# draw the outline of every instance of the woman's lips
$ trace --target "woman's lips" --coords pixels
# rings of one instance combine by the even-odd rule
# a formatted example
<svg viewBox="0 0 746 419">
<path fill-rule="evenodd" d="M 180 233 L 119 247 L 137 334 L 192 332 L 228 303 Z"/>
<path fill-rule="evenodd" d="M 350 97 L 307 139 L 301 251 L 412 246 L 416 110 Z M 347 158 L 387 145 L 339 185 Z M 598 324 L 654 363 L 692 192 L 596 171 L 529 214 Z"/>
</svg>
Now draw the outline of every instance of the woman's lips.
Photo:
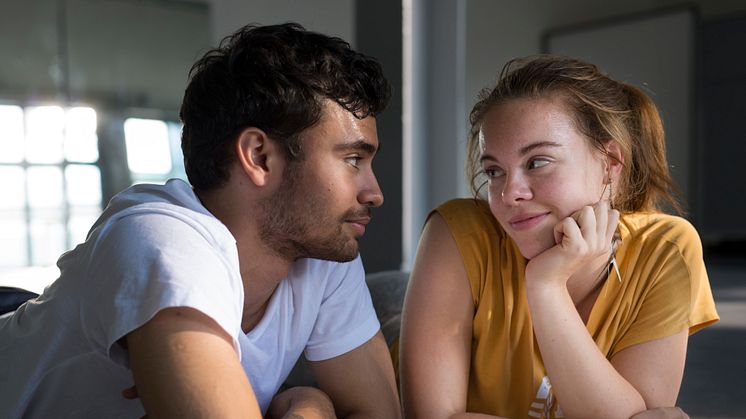
<svg viewBox="0 0 746 419">
<path fill-rule="evenodd" d="M 510 220 L 509 219 L 509 224 L 513 230 L 517 231 L 521 231 L 530 229 L 541 223 L 550 213 L 540 213 L 542 214 L 528 215 L 522 215 L 514 217 Z"/>
</svg>

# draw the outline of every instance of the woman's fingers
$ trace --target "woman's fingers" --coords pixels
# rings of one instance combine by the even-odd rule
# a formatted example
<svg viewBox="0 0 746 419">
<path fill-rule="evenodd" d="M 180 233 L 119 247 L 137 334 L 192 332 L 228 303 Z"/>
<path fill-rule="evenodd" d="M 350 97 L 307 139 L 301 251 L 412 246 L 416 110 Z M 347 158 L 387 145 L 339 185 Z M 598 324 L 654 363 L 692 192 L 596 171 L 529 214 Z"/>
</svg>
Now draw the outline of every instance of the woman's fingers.
<svg viewBox="0 0 746 419">
<path fill-rule="evenodd" d="M 608 257 L 612 248 L 612 239 L 618 223 L 619 215 L 618 211 L 611 209 L 608 202 L 602 202 L 592 206 L 586 206 L 560 221 L 554 226 L 553 233 L 556 246 L 552 247 L 536 257 L 530 262 L 527 268 L 527 277 L 542 278 L 557 278 L 566 280 L 576 272 L 588 263 L 604 255 Z"/>
<path fill-rule="evenodd" d="M 579 211 L 580 213 L 577 219 L 578 224 L 583 237 L 588 243 L 593 243 L 597 237 L 598 213 L 594 207 L 586 206 Z"/>
<path fill-rule="evenodd" d="M 610 207 L 608 201 L 602 200 L 597 203 L 594 207 L 597 219 L 597 237 L 600 244 L 606 243 L 610 243 L 610 237 L 606 240 L 607 234 L 607 230 L 609 219 L 609 215 Z"/>
<path fill-rule="evenodd" d="M 571 217 L 567 217 L 556 224 L 554 228 L 555 240 L 560 247 L 573 249 L 585 242 L 580 227 L 577 221 Z"/>
<path fill-rule="evenodd" d="M 602 200 L 592 206 L 587 206 L 577 211 L 565 220 L 561 221 L 555 228 L 555 240 L 558 244 L 561 240 L 561 234 L 567 234 L 566 232 L 571 230 L 570 225 L 565 222 L 573 221 L 579 230 L 580 236 L 571 237 L 582 240 L 587 246 L 587 251 L 592 253 L 609 251 L 610 245 L 617 227 L 619 218 L 619 211 L 610 208 L 609 202 Z"/>
<path fill-rule="evenodd" d="M 607 224 L 607 229 L 606 234 L 610 241 L 612 240 L 617 228 L 620 216 L 619 210 L 614 209 L 609 210 L 609 220 Z"/>
</svg>

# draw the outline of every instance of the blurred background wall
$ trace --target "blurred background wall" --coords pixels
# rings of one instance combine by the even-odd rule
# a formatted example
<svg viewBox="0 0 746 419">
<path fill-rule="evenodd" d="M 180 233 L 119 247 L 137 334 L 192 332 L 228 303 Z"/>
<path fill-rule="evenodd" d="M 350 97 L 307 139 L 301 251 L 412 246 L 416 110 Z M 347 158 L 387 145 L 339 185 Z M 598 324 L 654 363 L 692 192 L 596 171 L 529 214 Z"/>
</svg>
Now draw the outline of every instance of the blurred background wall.
<svg viewBox="0 0 746 419">
<path fill-rule="evenodd" d="M 668 153 L 691 220 L 697 225 L 707 245 L 746 241 L 746 181 L 738 169 L 746 154 L 746 143 L 739 123 L 745 115 L 739 100 L 746 87 L 746 66 L 741 49 L 746 37 L 746 3 L 739 1 L 646 1 L 538 0 L 523 2 L 500 0 L 324 0 L 304 1 L 282 0 L 1 0 L 0 13 L 0 152 L 0 195 L 0 226 L 6 230 L 0 248 L 0 270 L 52 264 L 58 254 L 83 239 L 88 225 L 113 194 L 135 182 L 156 181 L 183 175 L 178 144 L 178 108 L 191 64 L 212 45 L 245 23 L 301 22 L 307 28 L 342 37 L 357 48 L 378 58 L 395 88 L 392 103 L 378 121 L 383 146 L 375 164 L 386 198 L 361 246 L 368 271 L 410 267 L 422 223 L 429 210 L 446 199 L 471 194 L 463 175 L 468 114 L 480 89 L 493 83 L 503 64 L 510 58 L 543 52 L 560 52 L 592 60 L 614 76 L 643 86 L 660 105 L 668 133 Z M 41 156 L 41 149 L 57 149 L 56 155 Z M 74 144 L 82 148 L 77 158 L 69 151 Z M 159 165 L 158 157 L 172 161 Z"/>
</svg>

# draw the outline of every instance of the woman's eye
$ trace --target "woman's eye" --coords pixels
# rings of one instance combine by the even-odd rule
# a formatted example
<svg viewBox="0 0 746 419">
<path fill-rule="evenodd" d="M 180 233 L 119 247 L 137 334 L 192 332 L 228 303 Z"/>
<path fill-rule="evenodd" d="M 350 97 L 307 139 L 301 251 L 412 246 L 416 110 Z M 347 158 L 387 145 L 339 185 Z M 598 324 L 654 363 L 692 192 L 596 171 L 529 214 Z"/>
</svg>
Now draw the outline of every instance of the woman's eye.
<svg viewBox="0 0 746 419">
<path fill-rule="evenodd" d="M 543 159 L 534 159 L 530 161 L 529 160 L 528 167 L 530 169 L 536 169 L 544 166 L 550 163 L 548 162 L 550 161 Z"/>
<path fill-rule="evenodd" d="M 491 179 L 498 177 L 502 175 L 502 170 L 501 170 L 497 168 L 486 168 L 488 169 L 484 169 L 484 172 L 487 177 Z"/>
</svg>

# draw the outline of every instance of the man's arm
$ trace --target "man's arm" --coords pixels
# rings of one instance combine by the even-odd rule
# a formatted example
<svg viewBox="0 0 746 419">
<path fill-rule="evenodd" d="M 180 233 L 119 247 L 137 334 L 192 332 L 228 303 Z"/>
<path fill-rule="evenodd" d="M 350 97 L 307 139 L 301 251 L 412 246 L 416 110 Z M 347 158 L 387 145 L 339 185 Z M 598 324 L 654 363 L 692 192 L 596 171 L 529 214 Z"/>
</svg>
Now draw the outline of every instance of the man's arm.
<svg viewBox="0 0 746 419">
<path fill-rule="evenodd" d="M 251 386 L 232 345 L 232 340 L 214 320 L 194 309 L 181 307 L 164 309 L 141 327 L 128 334 L 126 340 L 133 374 L 138 393 L 148 417 L 154 418 L 163 417 L 194 418 L 211 417 L 261 418 L 261 414 Z"/>
<path fill-rule="evenodd" d="M 380 331 L 376 335 L 363 345 L 349 352 L 334 358 L 322 361 L 309 362 L 320 389 L 326 393 L 332 401 L 337 415 L 341 418 L 377 418 L 388 419 L 401 417 L 399 401 L 391 359 L 383 336 Z"/>
<path fill-rule="evenodd" d="M 268 409 L 267 415 L 267 419 L 294 419 L 298 418 L 307 419 L 336 419 L 333 403 L 327 395 L 319 389 L 312 387 L 300 386 L 298 387 L 292 387 L 275 395 Z"/>
</svg>

